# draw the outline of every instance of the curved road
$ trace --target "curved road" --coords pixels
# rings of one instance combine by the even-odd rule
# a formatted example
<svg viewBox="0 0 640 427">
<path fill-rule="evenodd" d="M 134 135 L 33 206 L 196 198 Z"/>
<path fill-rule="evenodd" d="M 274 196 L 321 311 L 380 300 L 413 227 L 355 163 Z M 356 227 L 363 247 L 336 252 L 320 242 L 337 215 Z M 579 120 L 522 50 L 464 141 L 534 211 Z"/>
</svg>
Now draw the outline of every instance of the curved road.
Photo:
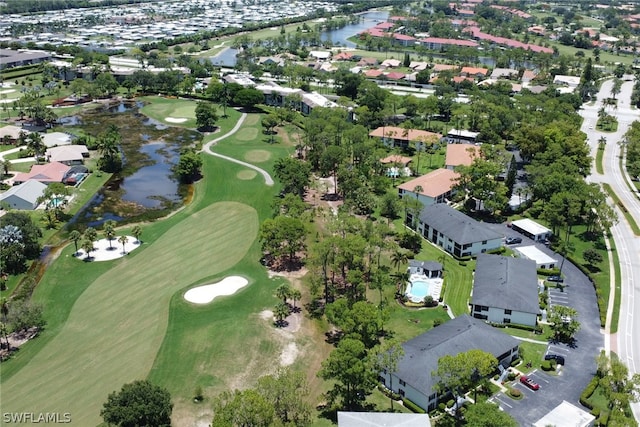
<svg viewBox="0 0 640 427">
<path fill-rule="evenodd" d="M 213 152 L 210 148 L 220 141 L 234 134 L 239 130 L 247 116 L 244 112 L 234 127 L 226 134 L 207 142 L 203 147 L 201 151 L 211 155 L 246 167 L 254 170 L 261 174 L 264 177 L 266 185 L 271 186 L 275 184 L 268 172 L 256 166 L 246 162 L 238 160 L 234 158 Z"/>
<path fill-rule="evenodd" d="M 584 105 L 580 112 L 584 120 L 581 130 L 587 134 L 592 156 L 596 157 L 598 146 L 598 139 L 603 136 L 607 139 L 603 160 L 604 175 L 600 175 L 594 170 L 589 178 L 590 182 L 608 183 L 621 200 L 630 215 L 640 226 L 640 202 L 635 194 L 629 188 L 627 184 L 630 180 L 625 170 L 621 170 L 619 161 L 622 149 L 619 144 L 633 121 L 640 119 L 639 111 L 631 109 L 630 98 L 633 87 L 633 81 L 624 82 L 620 92 L 617 109 L 607 108 L 607 112 L 618 118 L 618 131 L 611 133 L 605 133 L 595 130 L 598 111 L 602 105 L 602 100 L 610 96 L 612 80 L 603 82 L 595 105 Z M 628 367 L 631 374 L 640 373 L 640 300 L 640 237 L 635 235 L 620 209 L 616 207 L 620 221 L 611 230 L 619 258 L 621 274 L 621 301 L 618 331 L 616 335 L 608 337 L 610 341 L 607 347 L 616 352 Z M 640 420 L 640 404 L 633 404 L 632 408 L 635 418 Z"/>
</svg>

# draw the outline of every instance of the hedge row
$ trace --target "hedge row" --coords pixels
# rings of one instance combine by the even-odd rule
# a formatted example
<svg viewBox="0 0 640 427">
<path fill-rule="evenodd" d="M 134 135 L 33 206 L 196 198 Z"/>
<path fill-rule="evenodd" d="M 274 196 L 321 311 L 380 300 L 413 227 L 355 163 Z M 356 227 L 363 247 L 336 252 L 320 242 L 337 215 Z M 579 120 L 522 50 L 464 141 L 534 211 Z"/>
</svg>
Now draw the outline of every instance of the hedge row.
<svg viewBox="0 0 640 427">
<path fill-rule="evenodd" d="M 402 399 L 402 400 L 405 407 L 406 407 L 415 413 L 423 414 L 427 412 L 411 401 L 405 398 Z"/>
<path fill-rule="evenodd" d="M 595 375 L 594 377 L 583 391 L 581 395 L 579 400 L 582 405 L 591 410 L 593 409 L 593 406 L 588 400 L 593 394 L 598 385 L 599 378 Z"/>
</svg>

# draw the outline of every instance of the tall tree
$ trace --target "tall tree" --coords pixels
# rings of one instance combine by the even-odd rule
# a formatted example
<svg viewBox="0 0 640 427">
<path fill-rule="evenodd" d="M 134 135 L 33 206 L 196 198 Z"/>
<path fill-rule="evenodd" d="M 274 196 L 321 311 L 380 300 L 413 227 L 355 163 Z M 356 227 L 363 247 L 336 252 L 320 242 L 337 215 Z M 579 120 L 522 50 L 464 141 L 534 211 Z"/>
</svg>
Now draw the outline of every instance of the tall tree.
<svg viewBox="0 0 640 427">
<path fill-rule="evenodd" d="M 309 164 L 300 160 L 289 157 L 285 157 L 277 160 L 274 166 L 275 175 L 282 184 L 284 192 L 296 194 L 301 197 L 303 196 L 310 182 L 311 168 Z"/>
<path fill-rule="evenodd" d="M 111 393 L 104 404 L 100 414 L 107 424 L 113 424 L 124 427 L 145 426 L 169 427 L 171 423 L 171 415 L 173 406 L 169 392 L 163 388 L 144 380 L 140 380 L 124 385 L 120 391 Z"/>
<path fill-rule="evenodd" d="M 337 347 L 322 364 L 322 367 L 318 374 L 320 378 L 334 381 L 333 386 L 327 394 L 328 401 L 332 404 L 339 400 L 341 408 L 348 410 L 361 408 L 367 395 L 375 387 L 377 376 L 375 365 L 367 353 L 365 346 L 361 341 L 351 338 L 344 338 L 339 342 Z"/>
<path fill-rule="evenodd" d="M 570 307 L 558 305 L 553 305 L 550 310 L 548 317 L 548 322 L 552 325 L 552 329 L 554 333 L 554 337 L 560 341 L 565 342 L 571 342 L 573 339 L 575 334 L 580 328 L 580 324 L 577 319 L 578 313 L 576 310 Z"/>
<path fill-rule="evenodd" d="M 393 373 L 397 372 L 399 362 L 404 356 L 404 349 L 399 343 L 391 340 L 382 343 L 376 350 L 374 358 L 376 362 L 376 371 L 385 373 L 389 375 L 389 389 L 393 391 Z M 393 405 L 394 399 L 390 395 L 391 411 L 393 413 Z"/>
<path fill-rule="evenodd" d="M 111 220 L 107 220 L 103 225 L 103 231 L 105 236 L 109 243 L 109 250 L 113 249 L 112 246 L 112 241 L 115 235 L 115 228 L 117 224 L 115 221 Z"/>
<path fill-rule="evenodd" d="M 82 238 L 82 234 L 77 230 L 72 230 L 69 235 L 69 239 L 74 243 L 75 249 L 74 256 L 77 255 L 78 251 L 78 243 Z"/>
<path fill-rule="evenodd" d="M 290 425 L 298 427 L 309 425 L 311 418 L 311 409 L 306 400 L 309 394 L 309 388 L 304 374 L 288 368 L 278 370 L 274 375 L 265 376 L 259 379 L 256 389 L 266 400 L 272 403 L 276 418 L 285 425 Z"/>
<path fill-rule="evenodd" d="M 123 235 L 118 238 L 118 241 L 121 245 L 122 243 L 123 250 L 122 254 L 125 255 L 126 255 L 126 244 L 127 244 L 129 239 L 128 238 L 126 235 Z"/>
<path fill-rule="evenodd" d="M 137 225 L 133 227 L 131 231 L 132 234 L 136 240 L 135 244 L 140 244 L 140 237 L 142 233 L 142 230 L 140 226 L 138 225 Z"/>
<path fill-rule="evenodd" d="M 217 121 L 218 121 L 217 108 L 213 103 L 207 102 L 198 102 L 195 110 L 196 120 L 196 125 L 198 129 L 205 131 L 210 131 L 214 129 Z"/>
</svg>

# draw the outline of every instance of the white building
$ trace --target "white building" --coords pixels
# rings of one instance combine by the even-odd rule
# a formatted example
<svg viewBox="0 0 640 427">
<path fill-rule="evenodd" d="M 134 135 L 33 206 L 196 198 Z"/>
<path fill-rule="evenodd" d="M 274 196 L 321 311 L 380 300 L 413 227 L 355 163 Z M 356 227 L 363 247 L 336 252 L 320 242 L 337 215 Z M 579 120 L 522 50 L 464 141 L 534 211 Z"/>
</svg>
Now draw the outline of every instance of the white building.
<svg viewBox="0 0 640 427">
<path fill-rule="evenodd" d="M 535 241 L 540 242 L 544 241 L 548 239 L 552 236 L 552 231 L 540 224 L 528 218 L 523 218 L 525 219 L 516 220 L 511 223 L 511 228 L 523 234 L 531 239 Z"/>
<path fill-rule="evenodd" d="M 568 402 L 563 400 L 561 404 L 560 404 L 545 416 L 533 424 L 534 427 L 559 426 L 566 427 L 590 427 L 594 425 L 595 417 L 591 414 Z"/>
<path fill-rule="evenodd" d="M 555 259 L 548 255 L 543 252 L 536 247 L 532 245 L 530 246 L 522 246 L 514 248 L 516 252 L 518 252 L 522 258 L 528 259 L 534 261 L 536 264 L 537 268 L 544 269 L 551 269 L 555 268 L 558 263 L 557 259 Z"/>
</svg>

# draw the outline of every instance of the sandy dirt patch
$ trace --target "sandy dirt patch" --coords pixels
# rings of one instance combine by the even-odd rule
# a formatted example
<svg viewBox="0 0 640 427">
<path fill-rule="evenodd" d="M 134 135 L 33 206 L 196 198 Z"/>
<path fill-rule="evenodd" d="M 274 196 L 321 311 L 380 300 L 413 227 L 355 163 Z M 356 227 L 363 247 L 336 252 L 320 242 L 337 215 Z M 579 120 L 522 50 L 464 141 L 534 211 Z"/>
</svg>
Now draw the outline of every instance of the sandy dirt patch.
<svg viewBox="0 0 640 427">
<path fill-rule="evenodd" d="M 250 180 L 257 176 L 257 172 L 253 170 L 243 170 L 237 173 L 237 178 L 243 180 Z"/>
<path fill-rule="evenodd" d="M 5 90 L 0 90 L 0 94 L 5 94 L 12 93 L 16 91 L 15 89 L 3 89 Z"/>
<path fill-rule="evenodd" d="M 298 356 L 299 352 L 298 348 L 295 342 L 289 342 L 285 347 L 282 352 L 280 356 L 280 362 L 281 366 L 289 366 L 293 364 Z"/>
<path fill-rule="evenodd" d="M 225 296 L 233 294 L 248 284 L 248 280 L 240 276 L 229 276 L 220 281 L 212 284 L 210 284 L 196 287 L 189 290 L 184 294 L 185 300 L 195 304 L 205 304 L 209 303 L 219 296 Z"/>
<path fill-rule="evenodd" d="M 118 238 L 115 238 L 110 241 L 107 239 L 102 239 L 94 242 L 93 245 L 95 250 L 90 253 L 90 258 L 87 259 L 86 253 L 83 249 L 79 249 L 75 255 L 79 260 L 98 261 L 108 261 L 120 258 L 140 247 L 140 242 L 136 240 L 133 236 L 127 236 L 127 241 L 124 246 L 124 253 L 123 250 L 123 245 L 118 242 Z"/>
<path fill-rule="evenodd" d="M 183 123 L 187 121 L 189 119 L 187 118 L 182 118 L 166 117 L 165 120 L 166 122 L 173 123 Z"/>
</svg>

